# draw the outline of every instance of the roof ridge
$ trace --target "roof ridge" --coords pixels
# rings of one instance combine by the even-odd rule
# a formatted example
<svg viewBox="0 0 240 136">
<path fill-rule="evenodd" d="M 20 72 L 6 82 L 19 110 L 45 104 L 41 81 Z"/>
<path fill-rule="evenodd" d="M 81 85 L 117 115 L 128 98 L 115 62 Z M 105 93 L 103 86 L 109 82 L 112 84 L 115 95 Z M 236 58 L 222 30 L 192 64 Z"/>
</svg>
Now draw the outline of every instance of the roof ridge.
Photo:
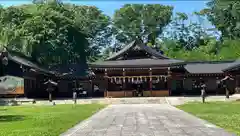
<svg viewBox="0 0 240 136">
<path fill-rule="evenodd" d="M 121 55 L 127 51 L 131 49 L 136 46 L 137 46 L 144 50 L 155 57 L 159 59 L 170 59 L 169 57 L 165 56 L 161 53 L 154 49 L 148 46 L 139 39 L 137 39 L 133 41 L 128 44 L 123 48 L 119 51 L 115 53 L 111 56 L 104 60 L 107 61 L 112 60 Z"/>
<path fill-rule="evenodd" d="M 215 61 L 183 61 L 187 64 L 191 64 L 200 63 L 205 64 L 203 63 L 212 64 L 225 63 L 231 63 L 237 61 L 235 60 L 219 60 Z"/>
<path fill-rule="evenodd" d="M 132 46 L 136 44 L 136 40 L 135 40 L 131 42 L 124 47 L 119 51 L 114 53 L 106 59 L 103 61 L 110 60 L 111 60 L 122 54 L 126 51 L 130 49 Z"/>
</svg>

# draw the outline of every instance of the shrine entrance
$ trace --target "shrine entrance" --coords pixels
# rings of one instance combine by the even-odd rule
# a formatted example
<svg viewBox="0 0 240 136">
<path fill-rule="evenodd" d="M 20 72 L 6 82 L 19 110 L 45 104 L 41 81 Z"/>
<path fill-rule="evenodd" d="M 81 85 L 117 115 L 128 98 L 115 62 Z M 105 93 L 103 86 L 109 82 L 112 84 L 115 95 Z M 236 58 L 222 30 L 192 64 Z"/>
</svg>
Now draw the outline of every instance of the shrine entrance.
<svg viewBox="0 0 240 136">
<path fill-rule="evenodd" d="M 107 82 L 107 87 L 104 96 L 107 97 L 152 97 L 163 96 L 167 96 L 169 95 L 167 75 L 151 75 L 149 76 L 112 76 L 106 77 L 108 84 Z"/>
<path fill-rule="evenodd" d="M 131 88 L 134 88 L 133 92 L 133 96 L 136 97 L 143 97 L 144 88 L 143 87 L 143 83 L 135 83 L 137 84 L 132 84 L 133 87 Z"/>
</svg>

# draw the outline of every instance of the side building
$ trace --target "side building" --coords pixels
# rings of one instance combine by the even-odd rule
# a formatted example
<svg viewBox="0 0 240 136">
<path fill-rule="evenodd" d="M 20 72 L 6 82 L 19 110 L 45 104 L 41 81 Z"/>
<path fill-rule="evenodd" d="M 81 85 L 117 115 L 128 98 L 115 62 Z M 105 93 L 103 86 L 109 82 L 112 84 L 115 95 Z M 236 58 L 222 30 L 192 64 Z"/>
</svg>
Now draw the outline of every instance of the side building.
<svg viewBox="0 0 240 136">
<path fill-rule="evenodd" d="M 0 66 L 0 96 L 4 97 L 8 96 L 12 97 L 21 96 L 26 96 L 28 97 L 40 95 L 45 94 L 40 90 L 44 90 L 43 82 L 45 82 L 46 78 L 54 76 L 54 73 L 47 70 L 38 66 L 37 64 L 33 63 L 32 63 L 31 59 L 18 53 L 13 51 L 9 51 L 5 49 L 5 50 L 0 53 L 0 59 L 1 57 Z"/>
<path fill-rule="evenodd" d="M 57 66 L 58 69 L 50 70 L 42 67 L 32 61 L 31 58 L 25 56 L 17 52 L 12 51 L 8 50 L 1 51 L 0 59 L 1 57 L 0 66 L 0 97 L 14 97 L 19 96 L 31 98 L 48 98 L 47 86 L 45 83 L 50 80 L 56 82 L 57 84 L 52 93 L 53 98 L 56 97 L 72 97 L 74 89 L 82 87 L 88 89 L 86 90 L 91 90 L 92 86 L 91 85 L 91 80 L 94 76 L 86 70 L 86 65 L 81 64 L 61 65 Z M 89 95 L 91 95 L 91 91 L 89 91 Z"/>
</svg>

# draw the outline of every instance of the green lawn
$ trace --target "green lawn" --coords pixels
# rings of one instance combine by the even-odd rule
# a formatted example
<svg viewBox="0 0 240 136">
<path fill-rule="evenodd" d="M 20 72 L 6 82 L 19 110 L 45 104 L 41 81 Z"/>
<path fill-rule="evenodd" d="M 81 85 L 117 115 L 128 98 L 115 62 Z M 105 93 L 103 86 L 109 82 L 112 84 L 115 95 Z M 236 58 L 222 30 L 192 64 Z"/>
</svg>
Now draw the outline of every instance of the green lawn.
<svg viewBox="0 0 240 136">
<path fill-rule="evenodd" d="M 232 132 L 240 136 L 240 102 L 212 102 L 210 103 L 204 103 L 206 104 L 198 103 L 191 103 L 179 106 L 177 107 L 179 108 L 194 115 L 198 117 L 206 120 L 216 125 L 221 127 L 230 132 Z"/>
<path fill-rule="evenodd" d="M 45 106 L 26 106 L 4 107 L 0 107 L 0 136 L 57 136 L 73 126 L 79 122 L 89 117 L 93 114 L 99 110 L 104 107 L 104 105 L 92 104 L 86 105 L 67 105 Z"/>
</svg>

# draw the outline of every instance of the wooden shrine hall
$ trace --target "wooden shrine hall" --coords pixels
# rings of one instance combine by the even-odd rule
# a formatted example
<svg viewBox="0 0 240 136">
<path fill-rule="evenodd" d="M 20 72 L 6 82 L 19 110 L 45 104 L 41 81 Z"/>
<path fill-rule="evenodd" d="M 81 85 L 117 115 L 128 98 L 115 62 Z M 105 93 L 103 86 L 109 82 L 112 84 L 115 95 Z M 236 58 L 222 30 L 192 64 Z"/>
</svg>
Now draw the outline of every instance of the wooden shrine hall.
<svg viewBox="0 0 240 136">
<path fill-rule="evenodd" d="M 122 50 L 121 50 L 112 55 L 104 61 L 89 64 L 89 66 L 94 73 L 95 73 L 96 77 L 104 77 L 105 80 L 99 81 L 95 81 L 95 83 L 104 94 L 104 97 L 124 97 L 147 96 L 156 97 L 160 96 L 179 95 L 200 95 L 200 91 L 199 84 L 200 80 L 204 80 L 207 85 L 207 90 L 206 90 L 208 94 L 220 94 L 225 92 L 218 83 L 220 79 L 224 78 L 227 73 L 223 70 L 237 63 L 236 61 L 223 61 L 201 62 L 185 62 L 181 60 L 172 59 L 165 56 L 160 52 L 150 47 L 145 45 L 141 40 L 136 40 L 125 46 Z M 232 88 L 236 87 L 236 83 L 232 83 Z M 232 89 L 230 93 L 234 93 L 234 89 Z"/>
<path fill-rule="evenodd" d="M 106 79 L 100 88 L 104 91 L 104 97 L 122 97 L 145 96 L 166 96 L 170 95 L 170 83 L 172 76 L 172 71 L 176 70 L 177 71 L 185 70 L 179 67 L 183 67 L 180 65 L 183 61 L 168 58 L 150 47 L 146 46 L 139 40 L 135 40 L 121 50 L 115 54 L 106 59 L 105 61 L 93 63 L 89 65 L 96 75 L 97 76 L 102 76 L 106 78 Z"/>
<path fill-rule="evenodd" d="M 223 94 L 226 92 L 219 83 L 219 81 L 229 74 L 235 79 L 230 83 L 230 93 L 235 93 L 236 88 L 239 88 L 240 82 L 240 60 L 226 61 L 190 62 L 169 58 L 163 55 L 163 53 L 156 50 L 151 47 L 147 46 L 140 40 L 135 40 L 127 45 L 121 50 L 112 55 L 104 61 L 92 63 L 85 66 L 90 68 L 91 73 L 81 74 L 83 66 L 83 64 L 74 64 L 71 66 L 58 66 L 59 70 L 54 69 L 53 71 L 39 67 L 37 64 L 32 62 L 31 59 L 25 56 L 21 56 L 15 52 L 11 51 L 2 51 L 0 56 L 1 60 L 0 63 L 0 95 L 4 95 L 8 94 L 13 95 L 17 95 L 29 97 L 48 97 L 48 92 L 46 92 L 46 85 L 43 84 L 50 79 L 57 83 L 58 83 L 53 93 L 53 97 L 72 97 L 74 88 L 82 88 L 87 91 L 88 97 L 126 97 L 149 96 L 154 97 L 174 95 L 200 95 L 199 83 L 203 80 L 206 84 L 206 94 Z M 65 74 L 69 68 L 73 68 L 71 74 Z M 2 88 L 6 88 L 7 83 L 15 86 L 5 89 L 1 89 Z"/>
</svg>

